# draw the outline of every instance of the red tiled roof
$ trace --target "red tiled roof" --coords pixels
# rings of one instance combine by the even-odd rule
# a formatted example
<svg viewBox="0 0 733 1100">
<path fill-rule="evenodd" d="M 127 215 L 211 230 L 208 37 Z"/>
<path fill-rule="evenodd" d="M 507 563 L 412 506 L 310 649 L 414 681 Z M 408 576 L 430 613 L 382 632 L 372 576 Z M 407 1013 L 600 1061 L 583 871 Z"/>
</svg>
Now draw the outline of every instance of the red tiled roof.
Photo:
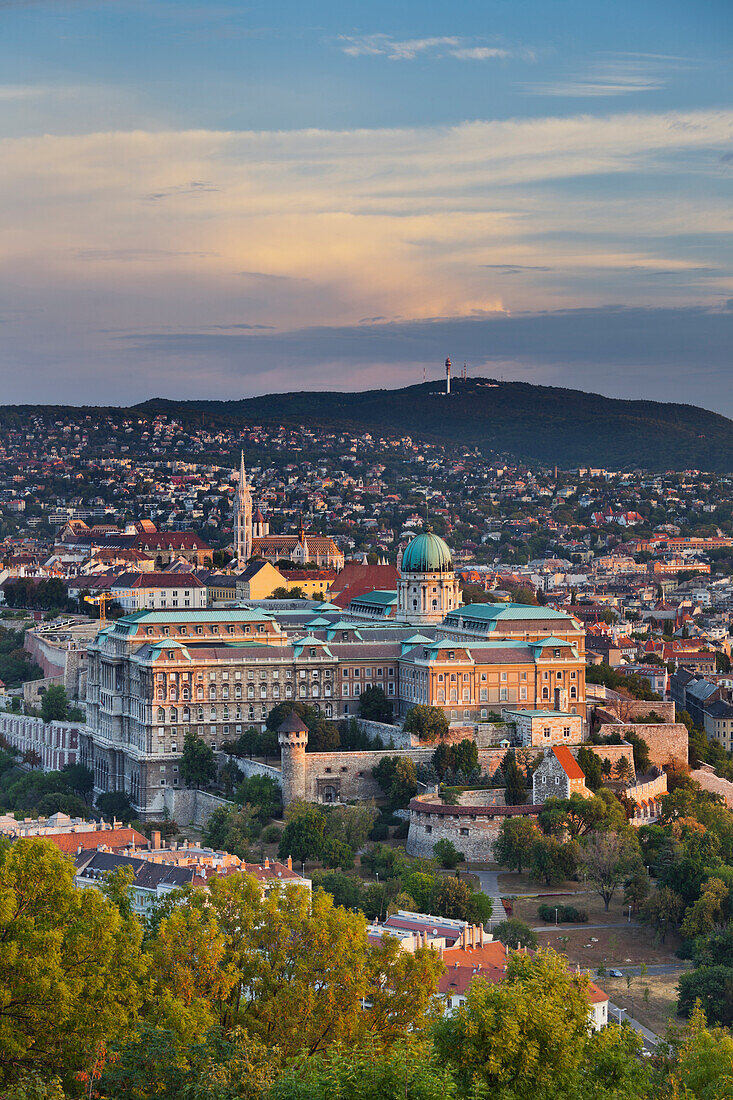
<svg viewBox="0 0 733 1100">
<path fill-rule="evenodd" d="M 553 753 L 570 780 L 576 779 L 585 780 L 585 775 L 567 746 L 562 745 L 553 748 Z"/>
<path fill-rule="evenodd" d="M 395 566 L 389 564 L 385 565 L 367 565 L 350 561 L 338 575 L 332 587 L 331 594 L 332 602 L 341 607 L 346 607 L 351 600 L 370 592 L 396 589 L 399 574 Z"/>
<path fill-rule="evenodd" d="M 132 827 L 123 827 L 86 831 L 61 833 L 44 835 L 43 839 L 48 839 L 58 847 L 62 852 L 72 854 L 76 852 L 79 847 L 83 849 L 95 849 L 100 846 L 104 846 L 113 850 L 126 848 L 133 844 L 137 847 L 146 848 L 148 843 L 147 838 Z"/>
</svg>

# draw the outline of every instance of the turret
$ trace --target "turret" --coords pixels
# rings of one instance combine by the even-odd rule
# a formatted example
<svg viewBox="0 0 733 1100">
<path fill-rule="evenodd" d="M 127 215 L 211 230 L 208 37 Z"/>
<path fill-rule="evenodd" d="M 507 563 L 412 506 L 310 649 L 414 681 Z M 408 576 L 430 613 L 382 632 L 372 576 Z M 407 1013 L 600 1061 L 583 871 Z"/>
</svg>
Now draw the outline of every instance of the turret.
<svg viewBox="0 0 733 1100">
<path fill-rule="evenodd" d="M 304 799 L 306 794 L 305 785 L 305 757 L 308 740 L 308 728 L 294 709 L 278 728 L 278 739 L 281 751 L 282 798 L 284 806 L 297 799 Z"/>
</svg>

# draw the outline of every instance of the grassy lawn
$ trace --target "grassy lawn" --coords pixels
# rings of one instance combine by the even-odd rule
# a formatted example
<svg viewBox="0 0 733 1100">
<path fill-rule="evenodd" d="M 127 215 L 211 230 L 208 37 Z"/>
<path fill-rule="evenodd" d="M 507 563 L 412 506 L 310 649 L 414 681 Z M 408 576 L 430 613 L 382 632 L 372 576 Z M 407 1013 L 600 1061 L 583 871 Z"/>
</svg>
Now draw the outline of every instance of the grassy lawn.
<svg viewBox="0 0 733 1100">
<path fill-rule="evenodd" d="M 554 908 L 556 906 L 571 905 L 588 912 L 588 924 L 604 924 L 626 922 L 628 917 L 628 907 L 623 906 L 623 893 L 618 891 L 611 902 L 607 913 L 602 899 L 595 893 L 582 892 L 582 888 L 573 897 L 517 898 L 512 902 L 513 914 L 532 926 L 541 926 L 545 923 L 538 916 L 538 907 L 544 903 Z M 554 913 L 552 919 L 546 924 L 554 926 Z"/>
<path fill-rule="evenodd" d="M 550 886 L 532 879 L 525 873 L 519 874 L 515 872 L 504 872 L 498 874 L 498 883 L 503 896 L 508 896 L 529 894 L 560 893 L 573 893 L 584 890 L 583 883 L 576 881 L 569 881 Z"/>
<path fill-rule="evenodd" d="M 680 975 L 660 975 L 656 976 L 637 977 L 633 981 L 630 993 L 627 989 L 625 980 L 605 977 L 597 979 L 597 983 L 607 992 L 611 1001 L 617 1006 L 632 1014 L 638 1021 L 658 1035 L 664 1036 L 669 1023 L 682 1026 L 686 1021 L 676 1015 L 677 984 Z M 649 990 L 648 1002 L 644 998 L 645 987 Z"/>
<path fill-rule="evenodd" d="M 626 965 L 680 964 L 674 953 L 679 942 L 675 937 L 668 936 L 666 945 L 657 944 L 652 929 L 632 925 L 625 928 L 615 928 L 592 930 L 570 929 L 563 931 L 562 926 L 550 932 L 537 934 L 538 944 L 544 947 L 551 947 L 556 951 L 566 954 L 571 963 L 590 969 L 600 966 L 622 968 Z"/>
</svg>

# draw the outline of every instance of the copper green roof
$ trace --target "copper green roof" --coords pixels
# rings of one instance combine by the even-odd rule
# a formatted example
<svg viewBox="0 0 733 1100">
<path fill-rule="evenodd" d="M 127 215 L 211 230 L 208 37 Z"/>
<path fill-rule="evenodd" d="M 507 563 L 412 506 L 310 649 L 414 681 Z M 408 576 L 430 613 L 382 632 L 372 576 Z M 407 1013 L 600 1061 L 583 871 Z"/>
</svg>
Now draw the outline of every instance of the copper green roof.
<svg viewBox="0 0 733 1100">
<path fill-rule="evenodd" d="M 401 573 L 453 572 L 453 563 L 451 553 L 445 541 L 433 532 L 429 530 L 418 535 L 412 540 L 403 554 L 400 569 Z"/>
</svg>

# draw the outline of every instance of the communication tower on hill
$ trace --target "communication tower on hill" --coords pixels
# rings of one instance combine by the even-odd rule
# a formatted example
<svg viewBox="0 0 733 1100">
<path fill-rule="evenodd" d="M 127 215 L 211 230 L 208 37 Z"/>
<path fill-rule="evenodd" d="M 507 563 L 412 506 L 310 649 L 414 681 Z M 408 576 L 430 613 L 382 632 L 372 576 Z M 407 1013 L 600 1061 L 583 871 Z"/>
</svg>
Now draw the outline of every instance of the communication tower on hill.
<svg viewBox="0 0 733 1100">
<path fill-rule="evenodd" d="M 449 357 L 445 359 L 446 382 L 446 395 L 450 395 L 451 389 L 451 361 Z"/>
</svg>

